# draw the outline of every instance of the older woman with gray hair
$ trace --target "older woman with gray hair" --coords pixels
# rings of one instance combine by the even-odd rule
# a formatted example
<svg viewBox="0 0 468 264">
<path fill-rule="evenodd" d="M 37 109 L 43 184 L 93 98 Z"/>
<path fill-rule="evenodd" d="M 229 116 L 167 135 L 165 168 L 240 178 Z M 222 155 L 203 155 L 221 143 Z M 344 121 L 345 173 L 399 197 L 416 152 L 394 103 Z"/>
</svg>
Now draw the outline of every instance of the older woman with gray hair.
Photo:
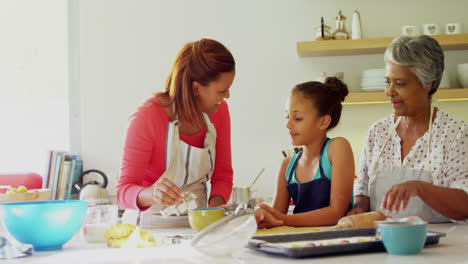
<svg viewBox="0 0 468 264">
<path fill-rule="evenodd" d="M 432 105 L 432 96 L 437 91 L 444 69 L 444 54 L 438 42 L 429 36 L 421 36 L 417 38 L 399 37 L 394 40 L 387 49 L 384 56 L 386 67 L 385 76 L 387 85 L 385 91 L 391 102 L 393 109 L 393 114 L 375 122 L 368 131 L 361 157 L 357 182 L 354 188 L 354 207 L 348 215 L 383 209 L 391 216 L 397 218 L 411 216 L 417 216 L 430 223 L 445 222 L 452 220 L 463 220 L 468 218 L 468 128 L 466 123 Z"/>
</svg>

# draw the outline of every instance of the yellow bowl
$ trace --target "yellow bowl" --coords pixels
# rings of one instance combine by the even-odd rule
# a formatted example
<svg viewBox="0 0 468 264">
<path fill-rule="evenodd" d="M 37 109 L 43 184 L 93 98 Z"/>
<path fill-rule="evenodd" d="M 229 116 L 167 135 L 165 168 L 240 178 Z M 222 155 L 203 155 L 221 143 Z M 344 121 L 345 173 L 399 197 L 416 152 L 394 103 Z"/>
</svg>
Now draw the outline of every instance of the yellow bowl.
<svg viewBox="0 0 468 264">
<path fill-rule="evenodd" d="M 192 227 L 192 229 L 198 232 L 204 229 L 204 228 L 217 221 L 224 217 L 226 211 L 222 208 L 196 208 L 198 209 L 193 209 L 189 210 L 188 214 L 190 226 Z"/>
</svg>

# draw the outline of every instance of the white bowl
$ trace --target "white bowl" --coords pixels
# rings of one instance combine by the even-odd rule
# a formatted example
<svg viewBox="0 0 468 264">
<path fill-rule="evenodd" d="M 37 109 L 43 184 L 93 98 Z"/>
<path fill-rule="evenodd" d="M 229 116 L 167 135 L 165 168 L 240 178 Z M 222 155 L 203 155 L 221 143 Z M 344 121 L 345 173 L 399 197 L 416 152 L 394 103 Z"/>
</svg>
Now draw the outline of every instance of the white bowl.
<svg viewBox="0 0 468 264">
<path fill-rule="evenodd" d="M 457 67 L 457 77 L 458 81 L 462 87 L 460 88 L 468 88 L 468 63 L 463 63 L 465 64 L 458 64 Z"/>
</svg>

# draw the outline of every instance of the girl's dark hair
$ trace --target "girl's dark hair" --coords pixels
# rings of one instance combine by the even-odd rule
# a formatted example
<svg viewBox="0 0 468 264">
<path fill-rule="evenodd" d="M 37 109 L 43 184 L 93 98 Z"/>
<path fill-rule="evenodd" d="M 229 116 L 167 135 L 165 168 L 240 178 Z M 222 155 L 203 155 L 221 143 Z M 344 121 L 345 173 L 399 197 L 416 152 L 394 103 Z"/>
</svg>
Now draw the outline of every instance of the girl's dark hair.
<svg viewBox="0 0 468 264">
<path fill-rule="evenodd" d="M 335 127 L 338 123 L 340 119 L 342 108 L 342 103 L 349 92 L 346 84 L 339 79 L 335 77 L 327 77 L 324 83 L 314 81 L 302 83 L 297 85 L 293 88 L 292 93 L 293 94 L 301 93 L 304 97 L 311 99 L 315 104 L 315 106 L 321 116 L 330 115 L 331 119 L 331 122 L 327 130 Z"/>
</svg>

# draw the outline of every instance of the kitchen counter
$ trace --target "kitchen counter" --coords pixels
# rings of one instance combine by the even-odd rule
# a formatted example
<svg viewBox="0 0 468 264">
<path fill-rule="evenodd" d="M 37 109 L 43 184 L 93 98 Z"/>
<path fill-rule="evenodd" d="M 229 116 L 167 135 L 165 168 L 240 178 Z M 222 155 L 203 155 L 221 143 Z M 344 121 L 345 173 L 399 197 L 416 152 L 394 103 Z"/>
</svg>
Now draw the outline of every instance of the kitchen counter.
<svg viewBox="0 0 468 264">
<path fill-rule="evenodd" d="M 62 250 L 39 252 L 34 252 L 33 256 L 3 261 L 1 263 L 58 263 L 62 264 L 81 263 L 129 263 L 133 264 L 142 263 L 173 263 L 177 264 L 208 263 L 305 263 L 317 262 L 334 264 L 353 263 L 383 263 L 388 264 L 395 263 L 402 264 L 409 263 L 413 264 L 422 263 L 426 264 L 437 263 L 461 263 L 468 264 L 468 223 L 458 224 L 430 224 L 427 230 L 446 233 L 447 237 L 441 237 L 438 244 L 425 247 L 420 254 L 404 256 L 390 255 L 385 252 L 354 254 L 318 257 L 302 259 L 294 259 L 278 256 L 270 255 L 247 248 L 232 257 L 220 258 L 211 257 L 203 255 L 190 248 L 187 240 L 177 245 L 165 245 L 151 248 L 135 249 L 119 249 L 109 248 L 103 243 L 88 243 L 76 237 L 66 244 Z M 195 234 L 189 229 L 167 229 L 165 230 L 151 230 L 156 237 L 162 237 L 168 235 L 176 235 L 189 236 Z"/>
</svg>

